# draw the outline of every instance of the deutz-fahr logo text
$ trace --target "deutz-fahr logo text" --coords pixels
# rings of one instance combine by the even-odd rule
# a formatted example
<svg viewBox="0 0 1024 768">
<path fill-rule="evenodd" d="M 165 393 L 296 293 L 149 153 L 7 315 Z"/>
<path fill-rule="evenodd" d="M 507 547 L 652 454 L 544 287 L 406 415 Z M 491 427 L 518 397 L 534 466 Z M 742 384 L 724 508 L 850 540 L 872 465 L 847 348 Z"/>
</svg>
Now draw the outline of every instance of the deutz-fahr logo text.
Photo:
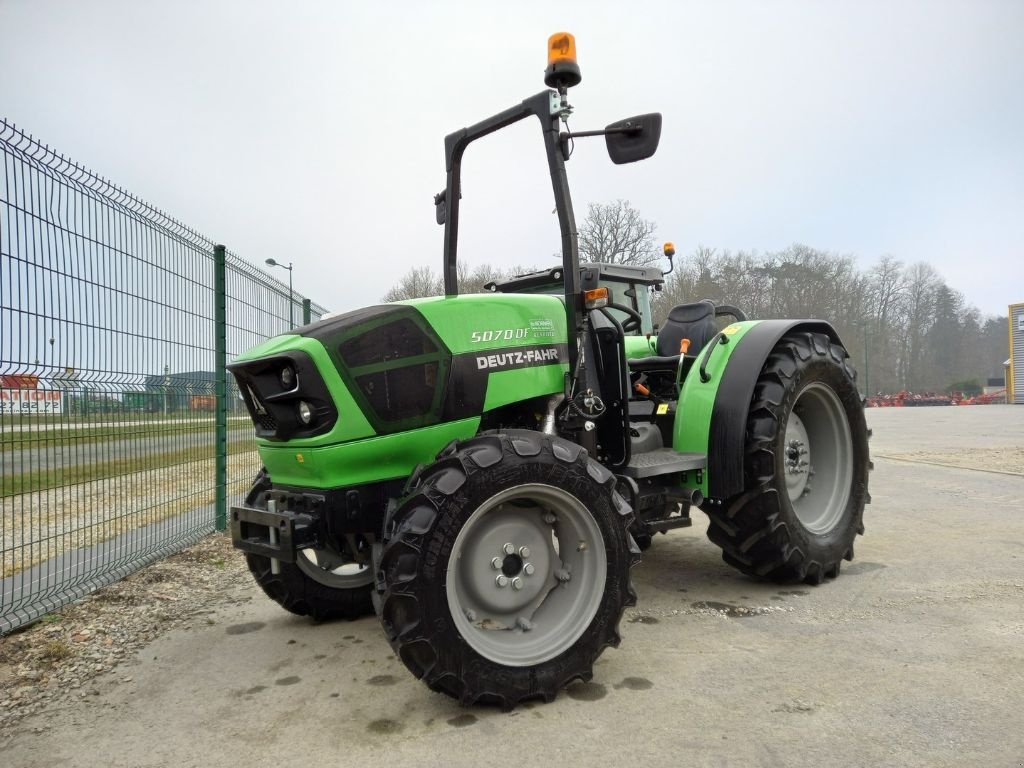
<svg viewBox="0 0 1024 768">
<path fill-rule="evenodd" d="M 558 362 L 559 358 L 558 348 L 539 348 L 535 349 L 516 350 L 476 357 L 477 370 L 492 369 L 497 369 Z"/>
</svg>

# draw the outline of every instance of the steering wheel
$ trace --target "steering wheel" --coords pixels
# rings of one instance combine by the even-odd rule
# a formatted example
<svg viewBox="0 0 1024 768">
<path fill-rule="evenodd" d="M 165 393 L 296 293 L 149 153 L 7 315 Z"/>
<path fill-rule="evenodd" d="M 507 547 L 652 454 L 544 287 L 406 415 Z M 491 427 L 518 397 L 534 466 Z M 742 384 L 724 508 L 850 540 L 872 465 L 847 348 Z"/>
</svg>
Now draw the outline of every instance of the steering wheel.
<svg viewBox="0 0 1024 768">
<path fill-rule="evenodd" d="M 627 315 L 626 319 L 619 324 L 625 333 L 634 332 L 640 333 L 642 326 L 642 316 L 636 311 L 628 306 L 612 303 L 608 303 L 607 308 L 616 310 Z"/>
</svg>

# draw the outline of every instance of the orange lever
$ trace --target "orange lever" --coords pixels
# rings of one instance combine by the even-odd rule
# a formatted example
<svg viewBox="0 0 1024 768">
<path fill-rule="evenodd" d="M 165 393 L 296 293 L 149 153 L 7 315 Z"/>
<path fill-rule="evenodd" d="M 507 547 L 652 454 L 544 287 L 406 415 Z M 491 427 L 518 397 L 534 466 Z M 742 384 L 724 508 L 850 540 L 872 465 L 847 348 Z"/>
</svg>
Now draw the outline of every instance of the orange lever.
<svg viewBox="0 0 1024 768">
<path fill-rule="evenodd" d="M 634 384 L 634 389 L 640 394 L 646 397 L 650 395 L 650 390 L 646 386 L 639 382 Z"/>
<path fill-rule="evenodd" d="M 683 338 L 680 343 L 680 355 L 686 355 L 688 351 L 690 344 L 690 340 L 687 338 Z"/>
</svg>

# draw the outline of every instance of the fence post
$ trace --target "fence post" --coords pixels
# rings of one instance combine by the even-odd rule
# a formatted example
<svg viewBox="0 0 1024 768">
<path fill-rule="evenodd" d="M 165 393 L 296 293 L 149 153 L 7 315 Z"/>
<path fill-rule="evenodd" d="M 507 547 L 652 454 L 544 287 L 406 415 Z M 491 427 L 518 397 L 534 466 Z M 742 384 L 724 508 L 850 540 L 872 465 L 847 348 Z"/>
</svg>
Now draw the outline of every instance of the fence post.
<svg viewBox="0 0 1024 768">
<path fill-rule="evenodd" d="M 216 449 L 215 472 L 215 527 L 218 532 L 226 530 L 227 514 L 227 402 L 226 339 L 226 258 L 224 245 L 216 245 L 214 249 L 215 361 L 215 439 Z"/>
<path fill-rule="evenodd" d="M 303 324 L 308 326 L 311 322 L 311 300 L 306 297 L 303 301 Z"/>
</svg>

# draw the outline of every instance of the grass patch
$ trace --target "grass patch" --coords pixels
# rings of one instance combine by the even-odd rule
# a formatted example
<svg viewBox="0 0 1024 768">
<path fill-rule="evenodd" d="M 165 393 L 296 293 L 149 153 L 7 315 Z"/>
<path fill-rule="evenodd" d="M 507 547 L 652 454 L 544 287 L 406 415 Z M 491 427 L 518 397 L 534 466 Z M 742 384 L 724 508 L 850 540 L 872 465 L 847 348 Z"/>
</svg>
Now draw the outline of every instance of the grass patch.
<svg viewBox="0 0 1024 768">
<path fill-rule="evenodd" d="M 67 658 L 73 655 L 73 650 L 70 644 L 66 640 L 59 638 L 55 638 L 47 641 L 39 657 L 43 661 L 52 664 L 56 662 Z"/>
<path fill-rule="evenodd" d="M 0 431 L 0 451 L 29 450 L 61 445 L 74 441 L 78 444 L 164 437 L 182 435 L 215 434 L 215 426 L 211 420 L 179 423 L 163 422 L 150 422 L 143 424 L 129 423 L 122 425 L 112 422 L 88 426 L 80 425 L 39 430 Z M 252 424 L 247 417 L 242 424 L 237 420 L 229 420 L 228 431 L 233 432 L 252 431 Z"/>
<path fill-rule="evenodd" d="M 199 450 L 194 446 L 174 451 L 161 452 L 87 464 L 80 464 L 50 469 L 40 469 L 4 477 L 1 498 L 64 487 L 188 463 L 204 458 L 214 459 L 213 445 L 203 446 L 207 451 Z M 234 441 L 227 444 L 228 454 L 255 450 L 252 439 Z"/>
<path fill-rule="evenodd" d="M 5 555 L 0 561 L 0 577 L 6 578 L 34 565 L 74 549 L 84 549 L 163 520 L 208 507 L 211 514 L 216 492 L 213 476 L 215 461 L 211 451 L 209 456 L 191 455 L 188 461 L 65 487 L 57 491 L 39 491 L 0 499 L 0 548 Z M 244 492 L 259 465 L 258 453 L 253 449 L 228 455 L 228 496 Z M 176 538 L 172 530 L 170 537 L 162 537 L 161 542 L 139 539 L 135 542 L 144 550 L 161 543 L 169 543 Z M 115 561 L 105 560 L 98 567 L 100 571 Z M 210 556 L 206 555 L 195 561 L 205 565 Z"/>
</svg>

